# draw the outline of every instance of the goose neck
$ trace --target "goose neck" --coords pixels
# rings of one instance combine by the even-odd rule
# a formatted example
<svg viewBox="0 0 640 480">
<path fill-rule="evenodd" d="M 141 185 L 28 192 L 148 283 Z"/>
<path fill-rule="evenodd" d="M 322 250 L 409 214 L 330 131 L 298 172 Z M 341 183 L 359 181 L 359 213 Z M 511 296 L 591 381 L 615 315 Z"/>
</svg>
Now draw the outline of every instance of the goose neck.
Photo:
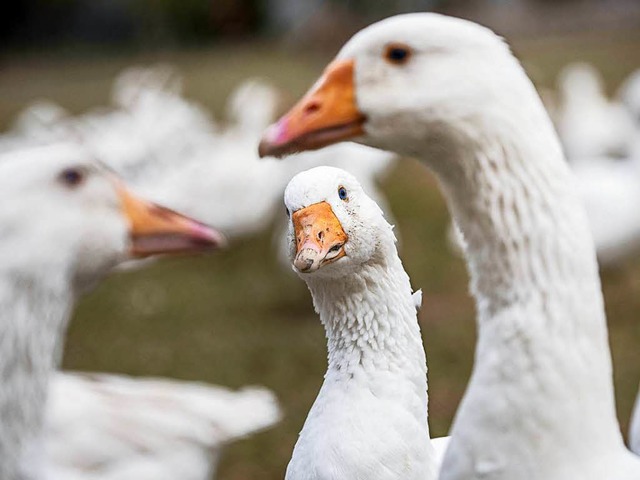
<svg viewBox="0 0 640 480">
<path fill-rule="evenodd" d="M 410 378 L 426 388 L 426 361 L 409 279 L 394 248 L 392 253 L 379 255 L 350 275 L 329 280 L 308 278 L 307 282 L 312 294 L 315 308 L 325 328 L 328 345 L 328 375 L 349 376 L 356 374 L 375 376 L 383 372 Z"/>
<path fill-rule="evenodd" d="M 71 310 L 73 299 L 65 280 L 48 273 L 32 277 L 6 271 L 0 273 L 0 351 L 2 355 L 2 388 L 0 392 L 0 419 L 2 426 L 0 437 L 0 478 L 10 480 L 30 478 L 26 470 L 33 459 L 25 458 L 36 442 L 42 423 L 50 375 L 60 362 L 62 347 L 62 338 Z"/>
<path fill-rule="evenodd" d="M 521 106 L 506 110 L 510 114 L 471 122 L 451 159 L 459 167 L 439 175 L 453 215 L 465 239 L 472 291 L 477 303 L 479 336 L 472 379 L 458 416 L 458 430 L 466 428 L 473 438 L 473 429 L 486 430 L 485 425 L 513 431 L 513 425 L 522 425 L 522 436 L 517 439 L 525 457 L 553 444 L 559 451 L 574 452 L 570 446 L 592 443 L 620 445 L 621 441 L 615 414 L 611 363 L 601 289 L 594 247 L 587 220 L 557 138 L 539 100 L 536 95 L 533 105 L 521 100 Z"/>
</svg>

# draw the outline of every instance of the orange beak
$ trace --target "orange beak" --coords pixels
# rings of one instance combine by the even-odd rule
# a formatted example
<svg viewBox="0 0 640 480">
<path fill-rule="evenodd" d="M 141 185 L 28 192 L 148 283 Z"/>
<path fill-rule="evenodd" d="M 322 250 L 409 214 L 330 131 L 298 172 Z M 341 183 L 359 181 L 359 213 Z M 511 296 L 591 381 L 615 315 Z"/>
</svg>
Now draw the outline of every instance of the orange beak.
<svg viewBox="0 0 640 480">
<path fill-rule="evenodd" d="M 303 273 L 309 273 L 317 270 L 325 265 L 336 261 L 346 255 L 344 246 L 348 238 L 341 225 L 327 202 L 320 202 L 294 212 L 292 218 L 296 241 L 296 256 L 294 260 L 294 265 L 297 270 Z"/>
<path fill-rule="evenodd" d="M 354 82 L 354 60 L 336 60 L 329 65 L 320 79 L 302 99 L 284 116 L 276 123 L 270 126 L 264 134 L 259 146 L 259 156 L 282 156 L 300 151 L 318 149 L 328 145 L 360 136 L 364 134 L 363 125 L 366 117 L 357 109 Z"/>
<path fill-rule="evenodd" d="M 130 224 L 131 255 L 137 257 L 145 257 L 160 254 L 187 253 L 216 249 L 225 245 L 226 241 L 222 234 L 199 222 L 169 209 L 147 201 L 137 197 L 127 190 L 122 184 L 118 184 L 118 192 L 122 205 L 122 209 Z"/>
</svg>

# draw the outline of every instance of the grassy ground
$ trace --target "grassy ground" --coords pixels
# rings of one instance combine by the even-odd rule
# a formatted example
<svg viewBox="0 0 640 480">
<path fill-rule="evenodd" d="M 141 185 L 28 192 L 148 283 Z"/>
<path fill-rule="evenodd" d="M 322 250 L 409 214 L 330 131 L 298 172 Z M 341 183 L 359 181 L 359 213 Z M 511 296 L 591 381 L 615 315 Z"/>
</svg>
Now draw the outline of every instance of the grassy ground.
<svg viewBox="0 0 640 480">
<path fill-rule="evenodd" d="M 234 480 L 250 478 L 281 479 L 294 442 L 321 383 L 326 359 L 324 333 L 312 309 L 309 295 L 301 281 L 278 266 L 271 247 L 271 231 L 236 244 L 230 251 L 202 258 L 165 260 L 143 271 L 116 274 L 81 302 L 68 337 L 64 368 L 165 376 L 237 387 L 248 384 L 263 384 L 277 392 L 286 415 L 282 423 L 273 429 L 229 447 L 220 467 L 219 479 Z M 446 434 L 471 370 L 475 332 L 473 304 L 467 293 L 467 277 L 463 262 L 450 254 L 445 243 L 446 209 L 432 177 L 414 161 L 403 161 L 384 183 L 403 240 L 402 255 L 415 287 L 424 288 L 425 304 L 420 318 L 429 359 L 430 421 L 434 435 Z M 177 64 L 187 78 L 187 94 L 219 113 L 226 96 L 236 83 L 249 76 L 263 76 L 298 96 L 308 86 L 329 57 L 292 55 L 266 45 L 235 45 L 185 52 L 138 56 L 115 56 L 78 59 L 42 55 L 8 58 L 0 71 L 0 124 L 5 126 L 26 101 L 41 97 L 53 99 L 74 112 L 107 102 L 110 84 L 115 74 L 126 65 L 163 61 Z M 609 317 L 619 415 L 625 432 L 640 376 L 640 320 L 640 258 L 619 270 L 604 273 L 604 286 Z M 515 50 L 539 85 L 550 85 L 558 69 L 569 60 L 579 58 L 595 62 L 605 73 L 611 89 L 640 62 L 640 37 L 591 35 L 568 39 L 516 41 Z"/>
</svg>

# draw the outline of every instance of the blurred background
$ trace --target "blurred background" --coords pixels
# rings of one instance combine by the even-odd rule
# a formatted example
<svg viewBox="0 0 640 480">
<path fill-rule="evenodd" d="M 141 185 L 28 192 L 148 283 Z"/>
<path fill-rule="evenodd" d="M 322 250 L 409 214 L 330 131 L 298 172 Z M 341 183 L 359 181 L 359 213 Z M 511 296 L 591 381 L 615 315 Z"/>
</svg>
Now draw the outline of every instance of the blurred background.
<svg viewBox="0 0 640 480">
<path fill-rule="evenodd" d="M 250 176 L 261 126 L 283 111 L 308 88 L 343 42 L 364 25 L 393 14 L 412 11 L 437 11 L 481 22 L 506 37 L 542 95 L 558 127 L 573 166 L 587 170 L 587 199 L 601 209 L 598 217 L 614 218 L 618 209 L 629 209 L 638 219 L 603 226 L 602 271 L 614 364 L 619 419 L 625 435 L 640 376 L 640 202 L 640 172 L 635 176 L 634 159 L 640 160 L 640 86 L 629 77 L 640 65 L 640 3 L 634 0 L 390 0 L 384 2 L 312 0 L 25 0 L 6 3 L 0 21 L 0 149 L 42 140 L 50 135 L 80 135 L 152 196 L 163 197 L 160 188 L 173 189 L 166 201 L 202 217 L 228 231 L 234 242 L 229 250 L 206 257 L 167 259 L 140 269 L 116 273 L 81 302 L 69 332 L 64 359 L 66 369 L 171 377 L 235 387 L 259 383 L 275 391 L 283 407 L 284 418 L 276 427 L 227 447 L 218 471 L 218 479 L 282 478 L 300 428 L 321 384 L 326 365 L 326 341 L 304 283 L 290 272 L 282 258 L 282 189 L 294 172 L 274 161 L 254 167 L 280 173 Z M 367 170 L 367 152 L 356 152 L 363 157 L 358 171 L 367 178 L 395 223 L 401 241 L 399 249 L 414 286 L 425 293 L 420 319 L 429 365 L 429 412 L 432 435 L 446 435 L 471 371 L 475 338 L 474 306 L 468 294 L 465 264 L 451 245 L 448 213 L 432 175 L 413 160 L 375 159 Z M 190 201 L 188 180 L 153 170 L 156 156 L 179 172 L 198 160 L 200 177 L 214 171 Z M 305 163 L 337 162 L 349 170 L 349 152 L 337 150 Z M 607 204 L 611 190 L 619 196 Z"/>
</svg>

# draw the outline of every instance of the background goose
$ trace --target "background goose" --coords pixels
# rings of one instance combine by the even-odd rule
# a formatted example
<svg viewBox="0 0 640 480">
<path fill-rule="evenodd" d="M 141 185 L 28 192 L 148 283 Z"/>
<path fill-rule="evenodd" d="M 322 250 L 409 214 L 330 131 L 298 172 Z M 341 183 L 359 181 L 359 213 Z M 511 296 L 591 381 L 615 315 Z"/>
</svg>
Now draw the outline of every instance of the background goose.
<svg viewBox="0 0 640 480">
<path fill-rule="evenodd" d="M 625 107 L 632 117 L 635 123 L 636 129 L 640 129 L 640 69 L 637 69 L 625 80 L 619 89 L 616 96 Z"/>
<path fill-rule="evenodd" d="M 0 312 L 0 354 L 2 358 L 0 401 L 0 477 L 5 480 L 52 478 L 173 478 L 208 479 L 216 462 L 216 447 L 232 438 L 272 424 L 278 417 L 278 408 L 271 394 L 263 390 L 232 391 L 167 381 L 136 381 L 120 377 L 52 374 L 60 361 L 65 330 L 76 298 L 93 285 L 116 264 L 131 256 L 141 257 L 162 253 L 199 251 L 219 247 L 223 238 L 209 227 L 174 212 L 142 200 L 129 193 L 112 172 L 90 160 L 86 152 L 73 146 L 58 144 L 0 156 Z"/>
<path fill-rule="evenodd" d="M 328 344 L 328 365 L 323 384 L 298 439 L 286 475 L 287 480 L 300 480 L 352 478 L 383 479 L 435 479 L 443 448 L 435 450 L 430 440 L 427 419 L 427 366 L 410 282 L 397 253 L 392 226 L 386 222 L 380 209 L 366 194 L 356 179 L 345 171 L 330 167 L 318 167 L 296 175 L 285 189 L 285 205 L 291 219 L 289 229 L 289 249 L 294 268 L 310 289 L 315 307 L 325 328 Z"/>
<path fill-rule="evenodd" d="M 636 454 L 640 455 L 640 393 L 636 400 L 630 430 L 630 444 L 631 448 Z"/>
<path fill-rule="evenodd" d="M 38 102 L 24 110 L 15 121 L 13 130 L 0 139 L 0 151 L 61 140 L 78 140 L 145 197 L 215 225 L 232 239 L 255 234 L 270 226 L 276 217 L 280 218 L 283 189 L 294 174 L 317 165 L 342 165 L 349 157 L 351 166 L 382 206 L 387 203 L 378 185 L 395 160 L 394 154 L 355 144 L 336 145 L 331 151 L 301 154 L 298 163 L 280 162 L 274 159 L 260 160 L 255 150 L 262 131 L 276 118 L 282 95 L 273 85 L 258 79 L 249 79 L 239 85 L 227 100 L 227 120 L 219 123 L 201 106 L 182 97 L 183 80 L 176 70 L 164 64 L 148 68 L 136 67 L 125 70 L 116 79 L 111 92 L 112 106 L 94 109 L 78 117 L 68 114 L 60 107 L 45 101 Z M 277 236 L 276 248 L 282 247 L 283 226 Z M 230 202 L 235 208 L 226 208 Z"/>
<path fill-rule="evenodd" d="M 259 148 L 263 154 L 285 154 L 298 149 L 315 148 L 348 139 L 419 157 L 437 174 L 456 222 L 465 237 L 467 261 L 478 312 L 479 335 L 472 378 L 453 425 L 451 441 L 441 471 L 441 479 L 567 479 L 637 479 L 640 475 L 640 460 L 624 447 L 615 413 L 610 352 L 594 246 L 586 218 L 556 134 L 533 85 L 501 39 L 489 30 L 471 22 L 433 14 L 413 14 L 393 17 L 366 28 L 348 42 L 312 89 L 288 114 L 266 132 Z"/>
<path fill-rule="evenodd" d="M 135 378 L 118 375 L 87 373 L 58 373 L 53 376 L 44 420 L 43 443 L 46 478 L 64 480 L 170 480 L 178 478 L 189 480 L 209 480 L 215 477 L 215 470 L 224 445 L 271 426 L 280 420 L 280 411 L 273 393 L 263 388 L 249 387 L 236 391 L 216 386 L 151 378 Z"/>
<path fill-rule="evenodd" d="M 606 95 L 603 80 L 599 72 L 590 64 L 581 62 L 566 65 L 560 73 L 558 81 L 558 89 L 560 100 L 557 121 L 557 126 L 568 160 L 573 163 L 604 157 L 624 157 L 629 154 L 635 131 L 633 118 L 623 104 L 616 100 L 609 100 Z"/>
</svg>

